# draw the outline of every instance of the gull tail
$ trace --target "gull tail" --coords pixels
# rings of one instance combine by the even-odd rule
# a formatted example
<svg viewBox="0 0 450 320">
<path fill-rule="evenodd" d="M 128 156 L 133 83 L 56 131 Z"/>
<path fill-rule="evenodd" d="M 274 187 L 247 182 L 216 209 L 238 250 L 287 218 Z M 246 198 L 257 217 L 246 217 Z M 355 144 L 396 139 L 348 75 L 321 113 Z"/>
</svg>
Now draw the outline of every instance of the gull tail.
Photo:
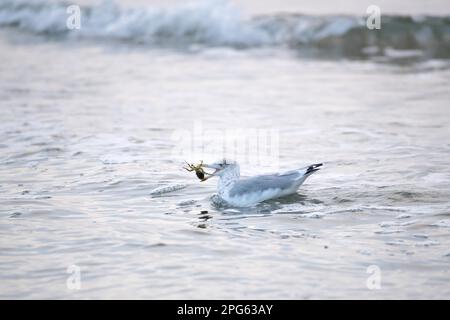
<svg viewBox="0 0 450 320">
<path fill-rule="evenodd" d="M 324 164 L 322 163 L 318 163 L 320 164 L 315 164 L 308 166 L 304 174 L 304 176 L 308 176 L 317 171 L 321 169 L 319 168 Z"/>
</svg>

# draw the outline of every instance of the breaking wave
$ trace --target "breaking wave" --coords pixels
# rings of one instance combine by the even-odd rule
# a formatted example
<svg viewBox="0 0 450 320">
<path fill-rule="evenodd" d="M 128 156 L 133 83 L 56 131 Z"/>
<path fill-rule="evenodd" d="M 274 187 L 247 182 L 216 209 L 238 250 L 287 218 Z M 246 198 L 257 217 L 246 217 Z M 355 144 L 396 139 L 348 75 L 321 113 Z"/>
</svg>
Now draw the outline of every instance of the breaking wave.
<svg viewBox="0 0 450 320">
<path fill-rule="evenodd" d="M 69 15 L 66 11 L 69 3 L 58 3 L 46 1 L 1 0 L 0 5 L 0 27 L 16 28 L 24 31 L 51 37 L 58 37 L 70 39 L 92 39 L 117 40 L 152 46 L 165 46 L 188 47 L 194 46 L 213 47 L 229 47 L 241 49 L 263 47 L 283 47 L 297 50 L 301 53 L 313 55 L 337 57 L 379 57 L 433 59 L 437 58 L 450 59 L 450 16 L 382 16 L 380 30 L 369 30 L 366 26 L 366 18 L 362 16 L 313 16 L 298 14 L 281 14 L 244 17 L 237 8 L 227 1 L 214 1 L 191 3 L 167 9 L 149 7 L 145 8 L 124 8 L 111 1 L 105 1 L 99 5 L 81 7 L 81 28 L 77 30 L 69 30 L 65 24 Z"/>
</svg>

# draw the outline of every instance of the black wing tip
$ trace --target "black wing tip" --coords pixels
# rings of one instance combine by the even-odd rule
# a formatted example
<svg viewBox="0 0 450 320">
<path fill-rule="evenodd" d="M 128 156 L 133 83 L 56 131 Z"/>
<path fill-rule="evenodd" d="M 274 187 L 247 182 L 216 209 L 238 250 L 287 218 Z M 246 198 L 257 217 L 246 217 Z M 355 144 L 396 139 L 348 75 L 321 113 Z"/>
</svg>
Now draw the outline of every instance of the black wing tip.
<svg viewBox="0 0 450 320">
<path fill-rule="evenodd" d="M 321 169 L 319 167 L 323 166 L 323 163 L 318 163 L 320 164 L 315 164 L 311 165 L 308 167 L 306 172 L 305 175 L 311 174 Z"/>
</svg>

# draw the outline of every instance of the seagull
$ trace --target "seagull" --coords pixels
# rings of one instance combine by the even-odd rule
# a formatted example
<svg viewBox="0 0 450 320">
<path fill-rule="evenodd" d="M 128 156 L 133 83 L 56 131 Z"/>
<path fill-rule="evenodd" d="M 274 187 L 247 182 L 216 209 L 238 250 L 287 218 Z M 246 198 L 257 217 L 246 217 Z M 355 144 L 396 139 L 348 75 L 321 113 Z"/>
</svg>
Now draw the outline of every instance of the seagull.
<svg viewBox="0 0 450 320">
<path fill-rule="evenodd" d="M 246 178 L 240 178 L 240 168 L 238 162 L 223 160 L 210 164 L 203 164 L 203 167 L 208 168 L 215 169 L 215 171 L 207 176 L 203 181 L 215 176 L 219 176 L 218 187 L 218 196 L 228 204 L 232 206 L 241 207 L 249 207 L 263 201 L 280 197 L 296 193 L 297 190 L 308 177 L 319 169 L 323 164 L 314 164 L 300 169 L 279 173 L 262 175 Z"/>
</svg>

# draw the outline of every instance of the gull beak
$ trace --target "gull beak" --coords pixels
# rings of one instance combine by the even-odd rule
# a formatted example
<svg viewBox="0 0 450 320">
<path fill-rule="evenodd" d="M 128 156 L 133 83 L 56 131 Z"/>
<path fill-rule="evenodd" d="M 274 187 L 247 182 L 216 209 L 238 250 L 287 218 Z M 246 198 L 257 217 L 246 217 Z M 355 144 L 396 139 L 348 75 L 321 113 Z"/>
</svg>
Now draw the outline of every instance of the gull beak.
<svg viewBox="0 0 450 320">
<path fill-rule="evenodd" d="M 211 173 L 207 173 L 207 176 L 205 178 L 201 180 L 202 182 L 205 181 L 210 178 L 214 176 L 220 171 L 221 171 L 220 167 L 218 165 L 210 164 L 212 165 L 206 164 L 201 165 L 205 168 L 214 169 L 215 171 Z"/>
</svg>

